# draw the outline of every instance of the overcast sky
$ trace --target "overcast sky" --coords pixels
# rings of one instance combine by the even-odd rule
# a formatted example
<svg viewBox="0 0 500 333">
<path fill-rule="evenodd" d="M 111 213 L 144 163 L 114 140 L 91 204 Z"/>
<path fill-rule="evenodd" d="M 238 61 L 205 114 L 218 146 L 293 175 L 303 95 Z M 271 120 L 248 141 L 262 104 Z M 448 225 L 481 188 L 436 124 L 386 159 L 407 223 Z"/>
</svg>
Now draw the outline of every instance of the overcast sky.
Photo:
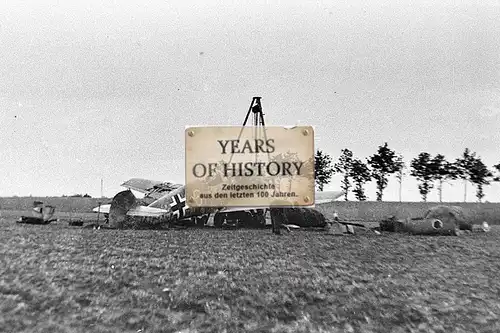
<svg viewBox="0 0 500 333">
<path fill-rule="evenodd" d="M 500 161 L 500 1 L 416 1 L 406 2 L 352 1 L 147 1 L 66 1 L 8 1 L 0 4 L 0 126 L 1 160 L 0 195 L 57 195 L 79 193 L 100 196 L 100 179 L 104 178 L 104 195 L 111 196 L 122 189 L 119 185 L 132 176 L 184 183 L 184 129 L 186 125 L 212 124 L 241 125 L 253 95 L 261 97 L 267 123 L 272 125 L 307 124 L 316 126 L 316 147 L 337 158 L 342 148 L 350 148 L 357 157 L 366 158 L 385 142 L 404 156 L 407 163 L 420 152 L 441 153 L 453 161 L 467 147 L 478 153 L 489 167 Z M 403 200 L 420 200 L 415 180 L 409 179 L 404 182 Z M 463 184 L 445 187 L 444 200 L 463 200 Z M 486 188 L 486 201 L 500 201 L 500 183 Z M 398 200 L 398 184 L 392 178 L 384 200 Z M 339 176 L 325 189 L 339 189 Z M 469 185 L 468 200 L 475 201 L 474 189 Z M 369 185 L 368 197 L 375 199 L 374 185 Z M 433 192 L 428 199 L 435 200 L 438 196 Z"/>
</svg>

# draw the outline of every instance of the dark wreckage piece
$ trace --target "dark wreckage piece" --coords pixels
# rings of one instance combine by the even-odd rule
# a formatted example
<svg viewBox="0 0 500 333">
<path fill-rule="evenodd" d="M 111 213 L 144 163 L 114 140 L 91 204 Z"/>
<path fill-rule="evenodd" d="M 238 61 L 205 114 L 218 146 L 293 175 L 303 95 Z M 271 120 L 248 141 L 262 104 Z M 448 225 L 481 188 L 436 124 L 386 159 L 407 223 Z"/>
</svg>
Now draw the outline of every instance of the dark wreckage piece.
<svg viewBox="0 0 500 333">
<path fill-rule="evenodd" d="M 33 205 L 32 214 L 34 216 L 21 216 L 17 223 L 28 224 L 45 225 L 57 220 L 52 218 L 55 212 L 55 207 L 50 205 L 43 205 L 43 202 L 39 201 L 34 201 Z"/>
<path fill-rule="evenodd" d="M 439 205 L 429 209 L 423 217 L 414 218 L 398 219 L 392 216 L 385 220 L 380 222 L 380 230 L 383 231 L 403 233 L 407 233 L 415 235 L 450 235 L 457 236 L 461 234 L 461 230 L 472 230 L 472 225 L 466 218 L 462 208 L 457 206 L 449 206 Z"/>
<path fill-rule="evenodd" d="M 109 214 L 109 224 L 111 228 L 115 228 L 122 229 L 127 216 L 127 212 L 137 206 L 137 201 L 135 196 L 130 190 L 126 190 L 119 193 L 114 197 L 111 203 Z"/>
</svg>

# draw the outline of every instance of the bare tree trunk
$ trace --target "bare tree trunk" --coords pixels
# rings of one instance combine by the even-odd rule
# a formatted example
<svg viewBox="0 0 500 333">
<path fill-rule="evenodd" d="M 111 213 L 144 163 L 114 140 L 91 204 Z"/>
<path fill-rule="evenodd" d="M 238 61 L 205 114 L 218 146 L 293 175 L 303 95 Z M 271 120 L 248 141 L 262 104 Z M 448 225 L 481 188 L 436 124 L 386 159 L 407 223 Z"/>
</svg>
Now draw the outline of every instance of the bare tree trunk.
<svg viewBox="0 0 500 333">
<path fill-rule="evenodd" d="M 400 184 L 399 189 L 399 202 L 402 202 L 402 178 L 400 178 L 399 181 Z"/>
<path fill-rule="evenodd" d="M 467 194 L 467 179 L 465 179 L 464 182 L 464 202 L 466 202 Z"/>
<path fill-rule="evenodd" d="M 439 202 L 442 202 L 442 192 L 443 182 L 441 179 L 439 182 L 439 186 L 438 190 L 439 194 Z"/>
</svg>

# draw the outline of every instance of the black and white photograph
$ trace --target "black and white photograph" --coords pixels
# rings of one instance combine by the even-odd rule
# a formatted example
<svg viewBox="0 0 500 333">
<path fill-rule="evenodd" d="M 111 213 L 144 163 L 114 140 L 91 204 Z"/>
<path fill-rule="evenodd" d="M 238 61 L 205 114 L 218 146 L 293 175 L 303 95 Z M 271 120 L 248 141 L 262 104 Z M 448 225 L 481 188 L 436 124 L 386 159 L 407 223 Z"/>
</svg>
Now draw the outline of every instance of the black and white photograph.
<svg viewBox="0 0 500 333">
<path fill-rule="evenodd" d="M 451 333 L 500 332 L 500 0 L 466 1 L 322 0 L 203 0 L 87 0 L 4 0 L 0 9 L 0 332 L 55 333 L 111 332 L 158 333 L 310 332 L 315 333 Z"/>
</svg>

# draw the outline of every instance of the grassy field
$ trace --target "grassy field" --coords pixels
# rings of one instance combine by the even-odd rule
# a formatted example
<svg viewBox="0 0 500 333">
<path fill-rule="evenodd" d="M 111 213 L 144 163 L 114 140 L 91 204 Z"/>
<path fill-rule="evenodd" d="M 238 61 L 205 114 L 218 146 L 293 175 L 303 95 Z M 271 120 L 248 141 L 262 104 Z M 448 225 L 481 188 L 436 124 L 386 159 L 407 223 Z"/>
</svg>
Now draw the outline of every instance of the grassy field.
<svg viewBox="0 0 500 333">
<path fill-rule="evenodd" d="M 270 230 L 233 230 L 195 229 L 158 231 L 98 230 L 69 227 L 67 223 L 57 222 L 46 226 L 20 225 L 5 217 L 0 221 L 0 327 L 6 332 L 392 332 L 500 332 L 500 259 L 500 227 L 495 226 L 491 233 L 454 237 L 424 237 L 390 234 L 359 233 L 354 236 L 332 236 L 320 232 L 294 231 L 278 236 L 272 235 Z"/>
<path fill-rule="evenodd" d="M 434 206 L 442 204 L 447 205 L 454 205 L 462 207 L 466 216 L 472 223 L 479 224 L 485 221 L 493 225 L 500 225 L 500 203 L 462 203 L 410 202 L 380 202 L 337 201 L 327 204 L 317 205 L 318 210 L 322 212 L 328 218 L 332 218 L 334 211 L 338 212 L 340 218 L 346 220 L 371 221 L 379 221 L 384 219 L 393 214 L 399 218 L 414 217 L 422 217 L 428 209 Z"/>
<path fill-rule="evenodd" d="M 332 218 L 334 211 L 337 211 L 341 219 L 346 220 L 369 221 L 379 221 L 391 215 L 395 215 L 399 218 L 414 217 L 420 217 L 431 207 L 440 204 L 433 202 L 378 202 L 336 201 L 332 203 L 317 205 L 318 210 L 325 214 L 326 218 Z M 56 206 L 56 216 L 63 218 L 70 218 L 82 216 L 86 218 L 95 218 L 91 210 L 98 206 L 98 201 L 104 204 L 112 202 L 109 198 L 102 198 L 40 197 L 5 197 L 0 199 L 0 212 L 7 214 L 19 214 L 23 215 L 30 214 L 34 199 Z M 471 221 L 476 224 L 486 221 L 490 224 L 500 224 L 500 203 L 443 203 L 447 205 L 455 205 L 463 207 L 466 214 Z M 79 214 L 84 212 L 86 215 Z"/>
<path fill-rule="evenodd" d="M 55 206 L 57 212 L 63 212 L 80 213 L 91 212 L 93 208 L 97 207 L 99 203 L 106 204 L 111 202 L 111 198 L 89 198 L 67 197 L 2 197 L 0 200 L 0 210 L 9 210 L 22 211 L 31 210 L 33 206 L 33 201 L 42 201 L 43 203 Z"/>
<path fill-rule="evenodd" d="M 53 218 L 59 219 L 65 221 L 65 222 L 75 220 L 83 220 L 87 222 L 96 221 L 97 219 L 97 213 L 89 212 L 91 213 L 83 213 L 75 212 L 77 213 L 65 212 L 60 212 L 56 211 Z M 31 208 L 25 211 L 11 210 L 0 210 L 0 219 L 11 220 L 16 220 L 23 216 L 31 216 Z M 100 215 L 100 220 L 103 221 L 103 214 Z"/>
</svg>

